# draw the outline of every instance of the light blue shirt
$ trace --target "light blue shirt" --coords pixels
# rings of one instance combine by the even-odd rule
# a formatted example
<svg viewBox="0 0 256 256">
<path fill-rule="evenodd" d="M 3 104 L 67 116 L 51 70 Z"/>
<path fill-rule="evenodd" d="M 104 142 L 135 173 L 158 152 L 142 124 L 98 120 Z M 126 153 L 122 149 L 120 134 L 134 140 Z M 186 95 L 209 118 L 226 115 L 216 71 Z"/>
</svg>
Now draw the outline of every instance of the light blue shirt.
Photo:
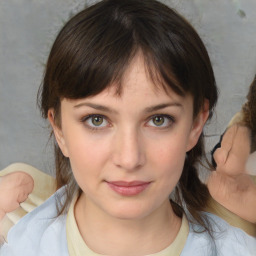
<svg viewBox="0 0 256 256">
<path fill-rule="evenodd" d="M 30 213 L 29 213 L 18 222 L 8 233 L 8 243 L 5 243 L 0 249 L 0 256 L 69 256 L 67 245 L 66 230 L 66 215 L 62 215 L 56 218 L 57 213 L 56 208 L 56 193 L 47 200 L 47 201 Z M 193 230 L 198 230 L 199 226 L 192 224 L 190 224 L 188 237 L 184 248 L 180 256 L 256 256 L 256 238 L 250 236 L 241 230 L 230 225 L 219 217 L 209 213 L 205 213 L 212 225 L 214 231 L 214 242 L 209 236 L 207 232 L 199 233 L 194 232 Z M 64 192 L 64 188 L 62 188 L 56 192 L 59 196 Z"/>
</svg>

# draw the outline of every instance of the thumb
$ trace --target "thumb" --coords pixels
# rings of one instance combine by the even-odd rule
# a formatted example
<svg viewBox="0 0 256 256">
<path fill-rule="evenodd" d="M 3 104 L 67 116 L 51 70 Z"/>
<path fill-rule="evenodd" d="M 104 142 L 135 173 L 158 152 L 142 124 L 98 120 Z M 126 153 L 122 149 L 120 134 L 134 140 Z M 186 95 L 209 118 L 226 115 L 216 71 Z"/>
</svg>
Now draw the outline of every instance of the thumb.
<svg viewBox="0 0 256 256">
<path fill-rule="evenodd" d="M 213 156 L 217 166 L 217 168 L 220 166 L 225 164 L 227 160 L 229 152 L 229 151 L 224 148 L 217 148 L 219 149 L 215 149 L 217 150 L 215 151 Z"/>
</svg>

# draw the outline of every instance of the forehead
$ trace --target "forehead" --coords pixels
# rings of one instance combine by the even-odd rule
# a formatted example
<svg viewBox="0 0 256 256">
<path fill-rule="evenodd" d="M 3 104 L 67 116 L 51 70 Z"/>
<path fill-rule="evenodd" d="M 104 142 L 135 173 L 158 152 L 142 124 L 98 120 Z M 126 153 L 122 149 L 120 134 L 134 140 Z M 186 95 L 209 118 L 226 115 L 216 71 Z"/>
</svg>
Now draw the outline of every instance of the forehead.
<svg viewBox="0 0 256 256">
<path fill-rule="evenodd" d="M 174 92 L 171 88 L 159 81 L 157 79 L 153 81 L 145 64 L 144 59 L 141 55 L 136 55 L 131 62 L 123 74 L 120 82 L 116 83 L 115 82 L 98 94 L 81 99 L 75 100 L 75 104 L 79 104 L 85 101 L 85 100 L 92 101 L 98 104 L 116 105 L 116 107 L 136 108 L 138 109 L 152 105 L 173 103 L 179 105 L 189 104 L 190 106 L 192 103 L 192 97 L 188 95 L 181 96 Z"/>
<path fill-rule="evenodd" d="M 152 62 L 147 62 L 142 52 L 138 51 L 136 55 L 134 56 L 124 72 L 121 77 L 119 85 L 122 87 L 124 84 L 124 88 L 129 83 L 137 85 L 136 84 L 138 85 L 133 88 L 139 87 L 142 82 L 146 82 L 148 86 L 151 86 L 156 92 L 158 89 L 162 89 L 166 90 L 166 94 L 172 90 L 167 90 L 171 88 L 171 87 L 167 85 L 163 78 L 162 76 L 161 78 L 160 71 L 154 65 Z M 174 82 L 176 87 L 180 87 L 178 82 L 174 77 L 174 75 L 172 76 L 173 84 Z M 128 88 L 125 89 L 129 89 L 129 86 Z"/>
</svg>

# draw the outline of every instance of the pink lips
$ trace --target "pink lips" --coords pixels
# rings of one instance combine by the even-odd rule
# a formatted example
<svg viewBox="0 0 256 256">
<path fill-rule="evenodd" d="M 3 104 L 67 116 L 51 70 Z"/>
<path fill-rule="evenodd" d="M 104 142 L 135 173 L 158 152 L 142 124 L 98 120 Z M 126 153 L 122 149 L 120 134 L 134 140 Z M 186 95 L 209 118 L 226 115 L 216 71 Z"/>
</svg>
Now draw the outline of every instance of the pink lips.
<svg viewBox="0 0 256 256">
<path fill-rule="evenodd" d="M 110 188 L 119 194 L 125 196 L 133 196 L 138 194 L 145 190 L 149 185 L 150 183 L 151 182 L 135 181 L 128 182 L 124 181 L 110 181 L 112 182 L 107 182 Z"/>
</svg>

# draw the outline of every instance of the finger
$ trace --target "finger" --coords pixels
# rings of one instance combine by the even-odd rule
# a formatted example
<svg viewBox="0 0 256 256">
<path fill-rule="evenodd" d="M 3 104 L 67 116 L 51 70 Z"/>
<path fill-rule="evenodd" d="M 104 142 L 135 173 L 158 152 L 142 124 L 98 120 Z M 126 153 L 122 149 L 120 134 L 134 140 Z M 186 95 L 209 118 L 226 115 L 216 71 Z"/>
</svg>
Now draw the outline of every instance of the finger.
<svg viewBox="0 0 256 256">
<path fill-rule="evenodd" d="M 247 160 L 248 156 L 249 157 L 250 152 L 251 138 L 251 134 L 250 129 L 244 126 L 237 126 L 237 131 L 234 137 L 233 143 L 230 152 L 231 153 L 238 156 L 239 158 L 243 157 L 243 160 Z"/>
<path fill-rule="evenodd" d="M 225 167 L 223 164 L 222 168 L 224 168 L 227 173 L 231 175 L 236 175 L 240 173 L 244 173 L 246 169 L 246 163 L 249 157 L 250 153 L 250 131 L 247 127 L 241 126 L 237 126 L 237 130 L 235 136 L 233 140 L 233 143 L 225 163 Z"/>
<path fill-rule="evenodd" d="M 221 149 L 223 148 L 217 148 L 219 149 L 215 149 L 217 150 L 215 151 L 213 156 L 215 161 L 218 168 L 223 165 L 224 165 L 226 161 L 228 156 L 228 151 L 226 150 Z"/>
<path fill-rule="evenodd" d="M 215 151 L 213 156 L 215 161 L 217 165 L 217 167 L 219 167 L 225 164 L 227 160 L 228 156 L 233 144 L 234 139 L 236 135 L 237 129 L 237 125 L 234 125 L 228 129 L 224 134 L 221 143 L 221 147 L 219 148 Z"/>
<path fill-rule="evenodd" d="M 223 138 L 221 144 L 221 149 L 226 152 L 229 153 L 233 145 L 234 139 L 235 138 L 237 133 L 238 125 L 236 125 L 236 124 L 232 126 L 227 130 L 223 136 Z"/>
</svg>

